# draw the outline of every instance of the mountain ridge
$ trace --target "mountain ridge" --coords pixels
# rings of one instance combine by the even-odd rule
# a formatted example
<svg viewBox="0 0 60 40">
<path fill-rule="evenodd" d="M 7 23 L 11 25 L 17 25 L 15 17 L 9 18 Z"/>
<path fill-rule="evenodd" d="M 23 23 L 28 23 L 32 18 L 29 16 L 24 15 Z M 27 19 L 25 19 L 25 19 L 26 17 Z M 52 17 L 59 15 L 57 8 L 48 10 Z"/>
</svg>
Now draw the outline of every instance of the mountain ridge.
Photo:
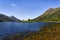
<svg viewBox="0 0 60 40">
<path fill-rule="evenodd" d="M 22 22 L 22 21 L 18 19 L 13 16 L 9 17 L 11 16 L 7 16 L 3 14 L 0 14 L 0 22 Z"/>
<path fill-rule="evenodd" d="M 32 19 L 33 21 L 35 21 L 35 22 L 40 22 L 40 21 L 54 21 L 55 20 L 55 21 L 60 21 L 60 16 L 59 16 L 60 15 L 60 7 L 57 8 L 51 8 L 47 10 L 41 16 L 36 17 L 36 18 Z M 54 19 L 54 20 L 52 20 L 52 17 L 55 18 L 55 17 L 57 18 L 57 16 L 59 16 L 59 19 L 56 20 Z M 54 15 L 55 17 L 53 17 Z M 46 19 L 46 20 L 45 20 Z M 50 19 L 50 20 L 49 19 Z"/>
</svg>

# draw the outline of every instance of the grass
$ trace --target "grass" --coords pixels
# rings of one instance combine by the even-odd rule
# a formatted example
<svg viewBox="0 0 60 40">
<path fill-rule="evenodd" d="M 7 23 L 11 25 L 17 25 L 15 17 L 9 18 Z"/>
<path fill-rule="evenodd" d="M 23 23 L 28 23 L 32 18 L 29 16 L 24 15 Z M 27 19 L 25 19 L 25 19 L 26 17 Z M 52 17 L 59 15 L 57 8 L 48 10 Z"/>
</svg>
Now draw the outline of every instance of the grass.
<svg viewBox="0 0 60 40">
<path fill-rule="evenodd" d="M 24 36 L 24 40 L 60 40 L 60 24 L 55 24 L 57 25 L 53 25 L 45 27 L 44 26 L 41 30 L 40 28 L 40 31 L 36 33 L 32 33 L 28 35 L 27 34 L 25 38 Z"/>
<path fill-rule="evenodd" d="M 32 32 L 29 34 L 18 34 L 14 36 L 7 38 L 9 37 L 7 37 L 2 40 L 60 40 L 60 24 L 55 24 L 47 26 L 41 28 L 38 32 Z"/>
</svg>

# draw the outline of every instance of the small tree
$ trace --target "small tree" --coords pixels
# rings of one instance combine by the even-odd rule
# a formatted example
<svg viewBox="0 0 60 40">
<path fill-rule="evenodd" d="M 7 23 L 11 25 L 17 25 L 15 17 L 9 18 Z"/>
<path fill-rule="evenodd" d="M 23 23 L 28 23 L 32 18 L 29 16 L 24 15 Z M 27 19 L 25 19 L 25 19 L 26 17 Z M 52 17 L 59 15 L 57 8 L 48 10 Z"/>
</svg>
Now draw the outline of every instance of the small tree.
<svg viewBox="0 0 60 40">
<path fill-rule="evenodd" d="M 30 21 L 30 18 L 27 20 Z"/>
<path fill-rule="evenodd" d="M 0 20 L 0 22 L 5 22 L 2 20 Z"/>
</svg>

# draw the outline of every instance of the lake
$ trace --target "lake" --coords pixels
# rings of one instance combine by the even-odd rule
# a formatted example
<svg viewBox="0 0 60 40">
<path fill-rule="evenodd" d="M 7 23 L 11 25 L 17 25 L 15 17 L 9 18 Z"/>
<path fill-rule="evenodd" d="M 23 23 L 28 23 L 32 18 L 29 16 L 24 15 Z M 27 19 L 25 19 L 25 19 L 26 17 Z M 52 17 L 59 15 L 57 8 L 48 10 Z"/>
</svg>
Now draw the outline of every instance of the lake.
<svg viewBox="0 0 60 40">
<path fill-rule="evenodd" d="M 31 32 L 37 31 L 42 27 L 43 27 L 54 23 L 52 22 L 47 23 L 49 22 L 32 22 L 26 23 L 20 22 L 22 23 L 16 22 L 0 22 L 0 39 L 3 38 L 8 35 L 14 35 L 20 33 L 22 33 L 28 31 L 33 31 Z"/>
</svg>

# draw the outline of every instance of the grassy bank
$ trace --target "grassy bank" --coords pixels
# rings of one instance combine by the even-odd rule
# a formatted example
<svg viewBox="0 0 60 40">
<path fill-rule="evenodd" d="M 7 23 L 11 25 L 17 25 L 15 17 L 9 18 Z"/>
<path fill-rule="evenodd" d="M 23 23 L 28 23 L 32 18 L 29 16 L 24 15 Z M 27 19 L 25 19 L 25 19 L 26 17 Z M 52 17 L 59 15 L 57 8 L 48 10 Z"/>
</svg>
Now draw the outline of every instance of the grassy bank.
<svg viewBox="0 0 60 40">
<path fill-rule="evenodd" d="M 46 26 L 41 28 L 38 32 L 33 32 L 32 34 L 32 32 L 29 34 L 23 34 L 25 35 L 21 34 L 23 35 L 19 34 L 18 34 L 9 38 L 5 38 L 2 40 L 60 40 L 60 24 L 53 24 L 55 25 Z"/>
</svg>

